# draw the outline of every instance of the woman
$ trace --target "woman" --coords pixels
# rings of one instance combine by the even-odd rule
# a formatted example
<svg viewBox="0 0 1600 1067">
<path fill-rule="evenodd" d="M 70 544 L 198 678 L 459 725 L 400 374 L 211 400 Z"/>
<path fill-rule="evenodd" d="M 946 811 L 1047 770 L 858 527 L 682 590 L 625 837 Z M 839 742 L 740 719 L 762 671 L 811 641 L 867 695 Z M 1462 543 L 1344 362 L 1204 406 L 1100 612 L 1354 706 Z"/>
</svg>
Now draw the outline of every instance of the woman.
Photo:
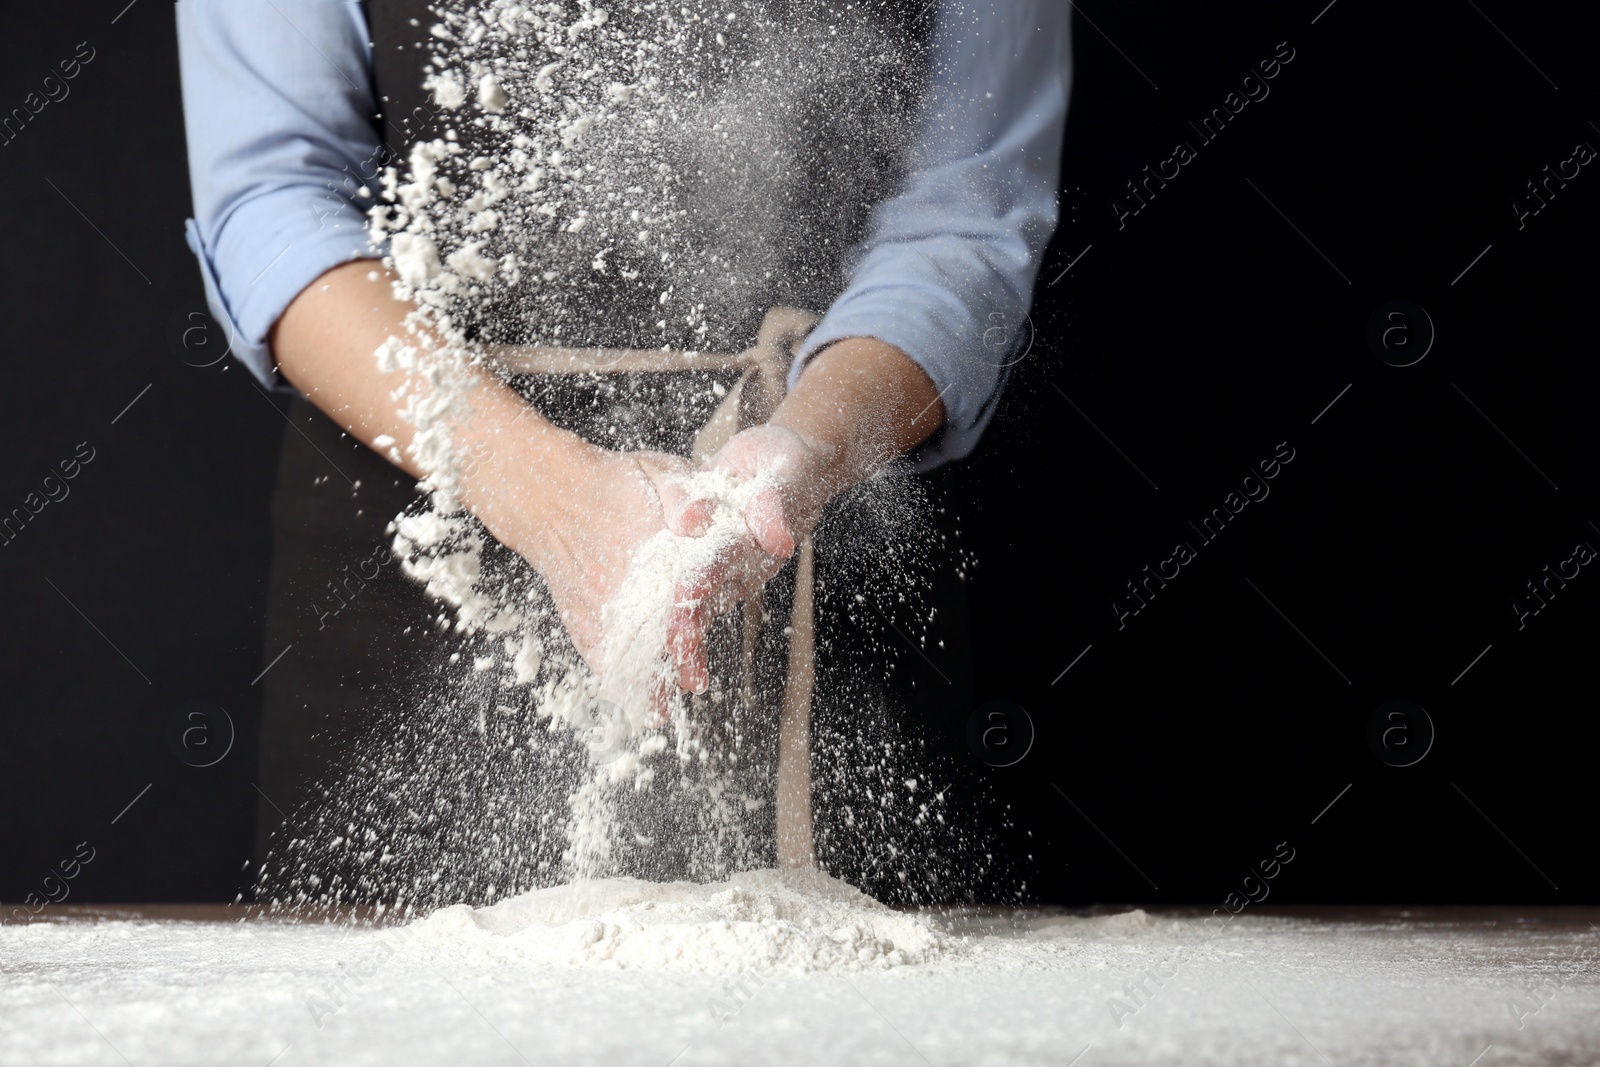
<svg viewBox="0 0 1600 1067">
<path fill-rule="evenodd" d="M 964 0 L 941 4 L 929 33 L 930 63 L 906 173 L 893 195 L 877 204 L 850 257 L 846 283 L 796 355 L 787 394 L 765 425 L 740 432 L 710 462 L 741 480 L 765 471 L 774 481 L 745 508 L 746 531 L 712 577 L 740 591 L 775 572 L 836 496 L 905 454 L 924 470 L 971 452 L 994 409 L 1013 337 L 1021 335 L 1041 251 L 1055 225 L 1059 157 L 1068 86 L 1067 6 L 1043 0 Z M 417 479 L 425 473 L 407 451 L 413 433 L 372 354 L 389 338 L 402 336 L 410 305 L 397 299 L 364 226 L 385 132 L 400 132 L 399 116 L 372 86 L 386 55 L 418 48 L 434 19 L 425 3 L 332 4 L 310 0 L 255 5 L 199 0 L 178 5 L 178 17 L 195 218 L 188 228 L 215 315 L 229 326 L 235 353 L 265 387 L 297 391 L 343 430 Z M 461 476 L 461 500 L 499 542 L 523 556 L 541 575 L 579 652 L 593 656 L 601 617 L 639 546 L 665 528 L 683 536 L 698 533 L 705 515 L 679 488 L 687 461 L 653 453 L 607 450 L 553 423 L 502 380 L 485 371 L 474 389 L 472 421 L 457 428 L 457 448 L 486 457 Z M 704 609 L 684 609 L 673 623 L 679 686 L 698 693 L 707 686 Z M 884 8 L 908 24 L 934 5 Z M 308 703 L 292 688 L 267 702 L 291 707 Z M 297 424 L 326 444 L 337 437 Z M 262 765 L 276 759 L 268 739 Z"/>
</svg>

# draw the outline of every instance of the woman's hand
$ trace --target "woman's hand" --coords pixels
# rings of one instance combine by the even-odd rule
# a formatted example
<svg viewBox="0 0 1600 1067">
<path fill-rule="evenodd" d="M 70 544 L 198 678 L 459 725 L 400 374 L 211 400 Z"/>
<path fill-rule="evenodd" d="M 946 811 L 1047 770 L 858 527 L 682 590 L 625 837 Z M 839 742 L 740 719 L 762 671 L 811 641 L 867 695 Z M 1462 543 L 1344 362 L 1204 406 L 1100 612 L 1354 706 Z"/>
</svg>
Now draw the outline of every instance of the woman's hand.
<svg viewBox="0 0 1600 1067">
<path fill-rule="evenodd" d="M 797 544 L 810 534 L 835 491 L 833 476 L 833 451 L 808 442 L 787 426 L 769 424 L 744 430 L 731 439 L 711 460 L 713 468 L 724 470 L 741 482 L 759 479 L 768 483 L 758 489 L 744 508 L 745 523 L 756 545 L 771 561 L 781 562 L 791 556 Z"/>
<path fill-rule="evenodd" d="M 529 560 L 547 581 L 578 650 L 592 666 L 597 666 L 601 609 L 616 592 L 638 547 L 664 528 L 686 537 L 702 532 L 711 512 L 706 503 L 687 499 L 682 478 L 691 471 L 686 461 L 654 453 L 623 454 L 606 451 L 549 422 L 494 376 L 474 369 L 476 381 L 469 398 L 470 416 L 452 430 L 457 455 L 467 460 L 461 473 L 460 497 L 498 539 Z M 373 261 L 357 261 L 331 269 L 301 292 L 272 330 L 273 351 L 285 376 L 345 429 L 416 478 L 425 474 L 408 448 L 415 429 L 401 413 L 394 377 L 380 371 L 373 353 L 390 337 L 409 338 L 406 322 L 413 305 L 394 299 L 390 275 Z M 714 603 L 706 584 L 675 597 L 671 649 L 683 688 L 703 689 L 707 684 L 703 635 Z M 718 570 L 710 577 L 729 587 L 729 577 Z"/>
<path fill-rule="evenodd" d="M 872 475 L 891 459 L 920 444 L 943 423 L 945 415 L 940 396 L 929 376 L 904 352 L 874 338 L 848 338 L 831 345 L 813 358 L 767 424 L 738 432 L 710 461 L 741 481 L 763 477 L 772 483 L 756 492 L 744 509 L 746 523 L 756 545 L 771 560 L 782 561 L 813 531 L 826 505 L 839 493 Z"/>
<path fill-rule="evenodd" d="M 683 459 L 654 452 L 623 453 L 606 450 L 564 434 L 554 442 L 535 432 L 528 440 L 511 439 L 509 456 L 482 464 L 473 474 L 465 495 L 496 539 L 525 557 L 542 576 L 578 652 L 596 671 L 602 666 L 604 608 L 615 598 L 641 546 L 664 531 L 683 537 L 702 535 L 711 515 L 709 501 L 693 499 L 686 484 L 694 469 Z M 724 579 L 718 572 L 703 582 L 673 590 L 668 626 L 668 646 L 682 689 L 701 693 L 709 684 L 704 635 L 712 620 L 708 584 Z"/>
</svg>

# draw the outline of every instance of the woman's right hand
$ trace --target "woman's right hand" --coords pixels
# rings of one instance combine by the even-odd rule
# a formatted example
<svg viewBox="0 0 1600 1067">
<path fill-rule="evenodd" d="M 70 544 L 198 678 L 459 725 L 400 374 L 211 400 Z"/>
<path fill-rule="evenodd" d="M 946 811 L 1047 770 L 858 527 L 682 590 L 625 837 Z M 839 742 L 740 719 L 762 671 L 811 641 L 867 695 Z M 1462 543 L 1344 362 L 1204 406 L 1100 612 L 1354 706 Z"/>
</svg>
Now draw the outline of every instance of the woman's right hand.
<svg viewBox="0 0 1600 1067">
<path fill-rule="evenodd" d="M 575 647 L 594 670 L 600 666 L 603 607 L 615 597 L 639 548 L 668 527 L 662 498 L 672 499 L 679 535 L 695 534 L 696 510 L 681 503 L 683 478 L 690 472 L 687 462 L 655 453 L 617 453 L 594 446 L 563 430 L 522 422 L 527 435 L 479 449 L 489 455 L 464 476 L 463 497 L 497 540 L 527 559 L 542 576 Z M 695 606 L 676 594 L 668 628 L 680 687 L 698 692 L 706 684 Z M 479 437 L 470 426 L 462 436 Z"/>
<path fill-rule="evenodd" d="M 577 650 L 598 674 L 603 653 L 602 612 L 618 593 L 636 555 L 647 541 L 665 531 L 682 538 L 703 535 L 713 513 L 709 501 L 694 499 L 687 483 L 694 470 L 684 459 L 656 452 L 611 452 L 555 428 L 530 427 L 526 438 L 511 440 L 503 458 L 494 455 L 474 468 L 463 493 L 495 538 L 525 557 L 542 576 Z M 748 556 L 752 547 L 737 542 L 708 573 L 673 591 L 668 626 L 668 647 L 681 689 L 703 693 L 709 684 L 705 635 L 722 600 L 712 594 L 740 582 L 723 572 Z"/>
</svg>

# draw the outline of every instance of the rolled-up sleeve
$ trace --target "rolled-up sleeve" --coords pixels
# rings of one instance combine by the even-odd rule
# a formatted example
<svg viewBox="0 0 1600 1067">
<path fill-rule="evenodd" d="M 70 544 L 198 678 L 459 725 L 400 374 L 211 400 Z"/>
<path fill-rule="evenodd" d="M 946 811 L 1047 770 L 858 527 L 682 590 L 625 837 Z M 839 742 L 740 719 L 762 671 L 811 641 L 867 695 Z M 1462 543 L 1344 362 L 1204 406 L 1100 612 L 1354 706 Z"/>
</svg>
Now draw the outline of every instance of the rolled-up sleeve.
<svg viewBox="0 0 1600 1067">
<path fill-rule="evenodd" d="M 947 415 L 945 426 L 912 457 L 923 470 L 970 454 L 992 415 L 1009 368 L 1032 342 L 1031 298 L 1044 247 L 1056 227 L 1061 149 L 1070 82 L 1069 5 L 1058 0 L 945 0 L 936 24 L 930 80 L 908 177 L 901 192 L 876 207 L 844 291 L 803 345 L 791 373 L 791 386 L 811 356 L 837 340 L 868 335 L 899 348 L 927 372 L 940 393 Z"/>
<path fill-rule="evenodd" d="M 358 3 L 321 0 L 184 0 L 177 5 L 181 71 L 194 215 L 187 225 L 188 243 L 199 259 L 210 308 L 229 330 L 233 353 L 267 386 L 280 384 L 266 340 L 270 329 L 297 294 L 322 273 L 344 261 L 373 254 L 365 226 L 365 211 L 378 187 L 381 147 L 375 124 L 367 23 Z"/>
</svg>

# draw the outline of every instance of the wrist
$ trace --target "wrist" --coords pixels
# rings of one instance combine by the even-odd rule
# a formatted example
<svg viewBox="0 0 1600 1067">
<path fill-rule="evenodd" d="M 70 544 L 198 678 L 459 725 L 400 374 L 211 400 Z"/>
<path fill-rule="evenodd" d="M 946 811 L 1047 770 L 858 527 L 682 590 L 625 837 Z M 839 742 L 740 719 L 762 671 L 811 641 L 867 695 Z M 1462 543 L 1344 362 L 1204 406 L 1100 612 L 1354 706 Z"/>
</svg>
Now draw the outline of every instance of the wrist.
<svg viewBox="0 0 1600 1067">
<path fill-rule="evenodd" d="M 796 472 L 789 491 L 808 497 L 806 502 L 819 510 L 839 494 L 864 477 L 855 472 L 859 460 L 852 454 L 851 441 L 836 438 L 827 424 L 818 427 L 803 408 L 796 406 L 786 411 L 781 405 L 767 424 L 771 428 L 792 435 L 802 459 L 801 469 Z"/>
<path fill-rule="evenodd" d="M 789 394 L 782 401 L 769 423 L 792 431 L 816 459 L 816 477 L 826 489 L 826 500 L 873 475 L 891 460 L 926 440 L 944 422 L 945 412 L 941 396 L 929 375 L 903 351 L 874 337 L 852 337 L 833 342 L 814 355 Z"/>
<path fill-rule="evenodd" d="M 459 479 L 462 503 L 504 544 L 530 558 L 543 558 L 553 545 L 565 516 L 572 512 L 585 486 L 593 483 L 593 473 L 603 450 L 546 421 L 511 389 L 492 381 L 483 394 L 472 397 L 472 417 L 460 427 L 453 443 L 460 462 Z"/>
</svg>

